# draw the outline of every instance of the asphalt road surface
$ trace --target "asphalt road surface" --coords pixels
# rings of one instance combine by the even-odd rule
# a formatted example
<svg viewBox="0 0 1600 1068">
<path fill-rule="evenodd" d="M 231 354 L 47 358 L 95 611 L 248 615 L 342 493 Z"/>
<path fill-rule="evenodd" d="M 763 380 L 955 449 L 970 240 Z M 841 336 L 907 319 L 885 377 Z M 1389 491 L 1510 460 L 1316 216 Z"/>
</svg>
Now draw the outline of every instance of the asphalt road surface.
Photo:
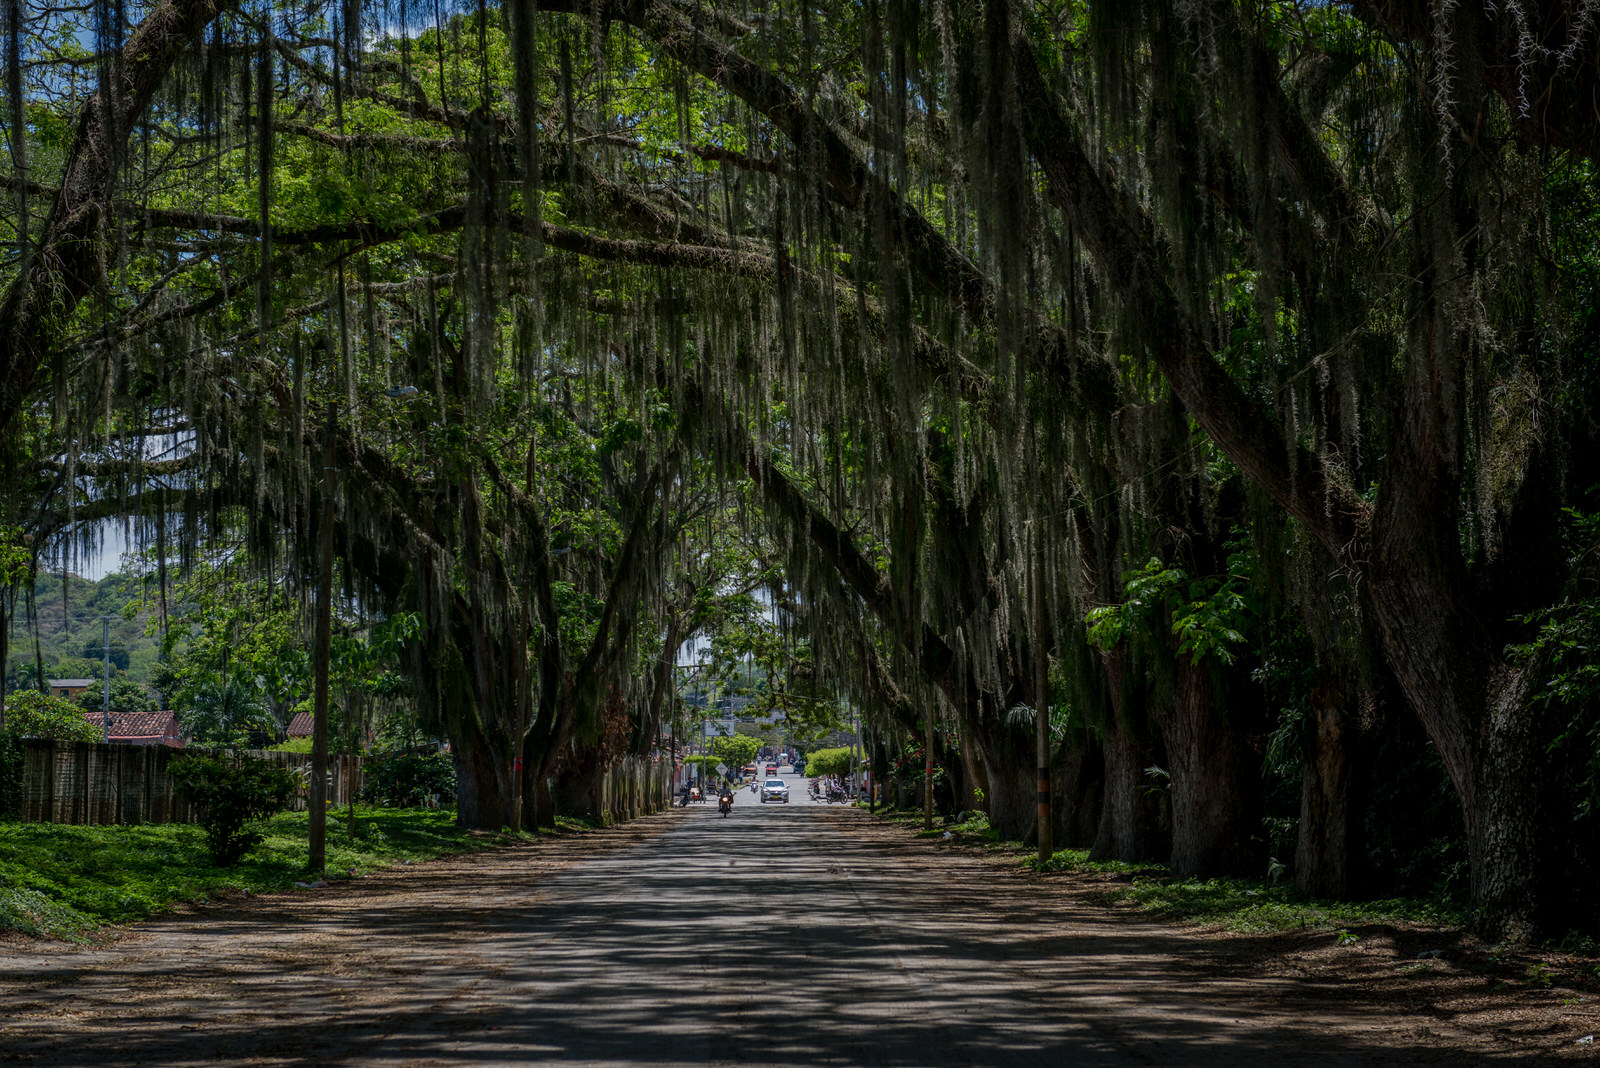
<svg viewBox="0 0 1600 1068">
<path fill-rule="evenodd" d="M 1369 1018 L 1305 984 L 1218 972 L 1201 939 L 1064 900 L 994 861 L 911 839 L 856 809 L 805 803 L 804 780 L 790 777 L 798 803 L 762 805 L 745 789 L 727 818 L 711 802 L 647 818 L 574 842 L 547 842 L 408 868 L 317 891 L 270 897 L 148 924 L 109 946 L 89 949 L 0 948 L 0 1062 L 25 1064 L 592 1065 L 1018 1066 L 1463 1064 L 1444 1025 L 1419 1017 Z"/>
</svg>

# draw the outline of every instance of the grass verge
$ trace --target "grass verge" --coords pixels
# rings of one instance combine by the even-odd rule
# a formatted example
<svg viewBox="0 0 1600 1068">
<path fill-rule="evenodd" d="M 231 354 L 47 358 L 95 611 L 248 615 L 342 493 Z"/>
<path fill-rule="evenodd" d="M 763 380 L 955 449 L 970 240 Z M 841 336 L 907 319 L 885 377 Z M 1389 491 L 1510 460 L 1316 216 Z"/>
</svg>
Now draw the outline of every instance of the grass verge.
<svg viewBox="0 0 1600 1068">
<path fill-rule="evenodd" d="M 1448 927 L 1460 926 L 1466 917 L 1456 905 L 1431 899 L 1394 898 L 1365 901 L 1340 901 L 1303 898 L 1290 883 L 1236 878 L 1175 878 L 1161 865 L 1115 861 L 1091 861 L 1087 850 L 1060 850 L 1043 866 L 1032 856 L 1024 863 L 1035 871 L 1077 871 L 1111 877 L 1101 898 L 1111 903 L 1128 904 L 1172 920 L 1212 925 L 1239 933 L 1264 933 L 1295 930 L 1341 931 L 1370 924 L 1416 923 Z"/>
<path fill-rule="evenodd" d="M 1459 928 L 1465 921 L 1464 911 L 1456 904 L 1429 899 L 1396 898 L 1357 902 L 1301 898 L 1290 883 L 1232 878 L 1173 878 L 1164 866 L 1148 862 L 1090 861 L 1087 850 L 1060 850 L 1042 866 L 1032 854 L 1017 859 L 1019 863 L 1039 873 L 1076 872 L 1102 879 L 1099 899 L 1108 904 L 1130 905 L 1176 922 L 1204 924 L 1243 934 L 1299 930 L 1342 932 L 1365 925 L 1410 923 Z M 920 838 L 955 839 L 960 845 L 1022 853 L 1028 849 L 1021 843 L 1000 838 L 982 813 L 969 814 L 963 823 L 939 823 L 933 831 L 920 830 L 921 812 L 883 812 L 883 818 L 904 826 Z"/>
<path fill-rule="evenodd" d="M 88 826 L 0 823 L 0 929 L 81 942 L 99 926 L 137 920 L 187 902 L 203 902 L 222 893 L 282 891 L 306 879 L 308 825 L 306 813 L 285 813 L 268 820 L 261 829 L 266 839 L 232 869 L 210 864 L 202 830 L 192 825 Z M 464 831 L 455 826 L 452 811 L 373 809 L 356 807 L 356 834 L 351 836 L 344 809 L 329 813 L 325 879 L 349 878 L 396 863 L 488 848 L 514 840 L 514 835 Z"/>
</svg>

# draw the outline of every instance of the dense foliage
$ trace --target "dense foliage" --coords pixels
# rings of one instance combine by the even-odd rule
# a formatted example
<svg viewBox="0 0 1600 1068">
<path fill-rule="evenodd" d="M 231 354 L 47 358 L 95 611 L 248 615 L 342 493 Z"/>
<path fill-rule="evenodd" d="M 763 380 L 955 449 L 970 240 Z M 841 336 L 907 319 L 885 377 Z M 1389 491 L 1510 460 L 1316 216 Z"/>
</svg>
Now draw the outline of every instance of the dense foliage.
<svg viewBox="0 0 1600 1068">
<path fill-rule="evenodd" d="M 29 690 L 8 695 L 4 732 L 19 738 L 45 738 L 69 741 L 99 742 L 103 737 L 103 727 L 97 722 L 87 718 L 80 706 L 69 700 Z"/>
<path fill-rule="evenodd" d="M 364 761 L 361 799 L 368 803 L 391 807 L 423 807 L 434 808 L 449 804 L 455 793 L 455 770 L 449 755 L 438 751 L 394 750 L 372 754 Z"/>
</svg>

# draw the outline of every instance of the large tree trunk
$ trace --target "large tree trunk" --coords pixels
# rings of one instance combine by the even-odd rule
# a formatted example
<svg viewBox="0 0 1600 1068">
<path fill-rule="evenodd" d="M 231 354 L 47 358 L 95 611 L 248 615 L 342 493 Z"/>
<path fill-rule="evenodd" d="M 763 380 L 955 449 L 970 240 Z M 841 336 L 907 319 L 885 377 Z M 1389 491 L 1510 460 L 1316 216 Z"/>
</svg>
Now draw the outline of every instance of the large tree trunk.
<svg viewBox="0 0 1600 1068">
<path fill-rule="evenodd" d="M 577 818 L 601 819 L 601 814 L 596 804 L 597 788 L 602 770 L 600 764 L 600 753 L 598 745 L 580 745 L 573 748 L 559 764 L 552 787 L 553 801 L 556 813 Z"/>
<path fill-rule="evenodd" d="M 1177 658 L 1177 680 L 1171 709 L 1159 718 L 1169 759 L 1173 838 L 1170 867 L 1176 875 L 1259 875 L 1265 870 L 1260 845 L 1260 794 L 1258 770 L 1240 731 L 1229 724 L 1217 706 L 1216 688 L 1209 671 L 1181 655 Z"/>
<path fill-rule="evenodd" d="M 525 801 L 524 814 L 525 828 L 537 832 L 543 828 L 554 829 L 556 810 L 554 797 L 549 778 L 529 770 L 533 765 L 533 761 L 525 759 L 524 768 L 524 793 Z"/>
<path fill-rule="evenodd" d="M 1486 937 L 1517 942 L 1528 942 L 1542 930 L 1555 930 L 1564 904 L 1549 893 L 1560 831 L 1569 823 L 1552 803 L 1555 779 L 1547 765 L 1548 719 L 1530 691 L 1541 673 L 1527 667 L 1517 672 L 1502 668 L 1480 734 L 1477 750 L 1475 807 L 1465 813 L 1472 867 L 1472 898 L 1478 910 L 1478 928 Z M 1592 913 L 1583 918 L 1592 924 Z"/>
<path fill-rule="evenodd" d="M 958 793 L 958 809 L 982 809 L 988 813 L 987 793 L 982 804 L 979 803 L 977 792 L 980 784 L 986 785 L 989 780 L 989 774 L 978 747 L 970 742 L 961 746 L 959 750 L 963 773 L 962 789 Z"/>
<path fill-rule="evenodd" d="M 976 744 L 987 775 L 986 792 L 990 825 L 1003 839 L 1024 840 L 1033 835 L 1037 822 L 1037 786 L 1031 768 L 1034 757 L 1032 733 L 1013 730 L 999 724 L 968 722 L 968 735 Z"/>
<path fill-rule="evenodd" d="M 1421 663 L 1409 656 L 1394 658 L 1396 677 L 1444 762 L 1460 801 L 1472 872 L 1472 894 L 1478 932 L 1488 940 L 1526 941 L 1538 931 L 1549 902 L 1541 876 L 1545 834 L 1551 830 L 1554 818 L 1543 789 L 1542 755 L 1548 738 L 1539 705 L 1530 700 L 1529 669 L 1513 670 L 1502 663 L 1496 668 L 1496 694 L 1483 696 L 1480 715 L 1447 680 L 1481 674 L 1484 658 L 1475 658 L 1470 649 L 1452 649 L 1435 662 Z"/>
<path fill-rule="evenodd" d="M 1099 819 L 1104 776 L 1101 749 L 1093 740 L 1086 737 L 1082 739 L 1070 739 L 1052 762 L 1051 809 L 1054 844 L 1059 848 L 1087 848 L 1094 843 Z"/>
<path fill-rule="evenodd" d="M 509 770 L 505 761 L 497 759 L 492 748 L 480 733 L 452 741 L 457 778 L 457 825 L 466 828 L 495 830 L 508 825 L 510 818 L 510 796 Z"/>
<path fill-rule="evenodd" d="M 1354 820 L 1358 817 L 1355 802 L 1360 776 L 1356 760 L 1358 735 L 1348 707 L 1347 692 L 1338 680 L 1325 677 L 1312 695 L 1312 725 L 1305 742 L 1302 765 L 1302 796 L 1294 870 L 1295 888 L 1306 896 L 1348 898 L 1355 883 Z"/>
<path fill-rule="evenodd" d="M 1466 830 L 1477 932 L 1488 940 L 1526 941 L 1537 932 L 1549 904 L 1541 876 L 1543 839 L 1555 820 L 1541 788 L 1541 756 L 1548 737 L 1541 706 L 1531 700 L 1531 681 L 1541 673 L 1532 665 L 1514 669 L 1492 654 L 1464 596 L 1465 581 L 1451 581 L 1460 571 L 1459 560 L 1435 550 L 1439 537 L 1428 538 L 1423 525 L 1398 506 L 1388 513 L 1392 525 L 1379 528 L 1378 539 L 1389 544 L 1383 558 L 1398 559 L 1398 544 L 1410 543 L 1409 560 L 1381 571 L 1368 586 L 1371 604 L 1397 683 L 1424 726 L 1455 786 Z"/>
<path fill-rule="evenodd" d="M 1123 652 L 1104 654 L 1103 658 L 1111 716 L 1102 734 L 1104 784 L 1099 827 L 1090 853 L 1093 860 L 1144 861 L 1166 856 L 1170 851 L 1170 823 L 1159 796 L 1146 780 L 1145 769 L 1158 761 L 1150 747 L 1129 724 L 1128 700 L 1123 673 Z"/>
<path fill-rule="evenodd" d="M 1037 823 L 1036 786 L 1027 775 L 1018 773 L 1018 769 L 1002 769 L 998 774 L 991 764 L 989 772 L 987 795 L 990 825 L 1003 839 L 1024 841 L 1032 838 Z"/>
<path fill-rule="evenodd" d="M 669 612 L 662 652 L 653 669 L 647 714 L 641 721 L 631 752 L 647 757 L 658 740 L 664 710 L 672 700 L 675 680 L 674 667 L 677 650 L 682 641 L 683 616 L 675 610 Z"/>
</svg>

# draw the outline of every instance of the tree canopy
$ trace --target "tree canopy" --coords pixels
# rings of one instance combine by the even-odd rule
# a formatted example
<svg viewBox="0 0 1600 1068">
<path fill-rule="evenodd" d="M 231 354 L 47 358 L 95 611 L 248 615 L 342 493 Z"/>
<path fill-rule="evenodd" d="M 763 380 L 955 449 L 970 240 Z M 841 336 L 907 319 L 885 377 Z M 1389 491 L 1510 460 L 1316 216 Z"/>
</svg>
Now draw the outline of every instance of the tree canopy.
<svg viewBox="0 0 1600 1068">
<path fill-rule="evenodd" d="M 953 729 L 942 765 L 981 791 L 995 826 L 1021 837 L 1033 823 L 1034 709 L 1049 705 L 1056 822 L 1107 856 L 1165 855 L 1180 873 L 1263 870 L 1268 850 L 1291 850 L 1303 890 L 1347 895 L 1380 877 L 1360 827 L 1428 791 L 1378 801 L 1399 760 L 1449 786 L 1457 805 L 1435 825 L 1462 850 L 1483 931 L 1512 938 L 1585 923 L 1578 890 L 1596 876 L 1596 718 L 1585 648 L 1593 606 L 1597 78 L 1589 8 L 1570 2 L 1326 4 L 1069 0 L 699 3 L 692 0 L 510 0 L 472 5 L 156 0 L 105 11 L 15 3 L 9 10 L 0 416 L 5 544 L 27 555 L 121 515 L 180 568 L 220 538 L 303 607 L 322 533 L 332 537 L 344 597 L 359 621 L 416 620 L 394 647 L 425 724 L 455 742 L 462 821 L 499 826 L 530 796 L 534 822 L 581 797 L 606 762 L 653 747 L 668 717 L 677 645 L 728 618 L 720 598 L 764 588 L 793 614 L 810 664 L 770 675 L 772 701 L 832 687 L 862 706 L 882 739 Z M 1273 841 L 1272 813 L 1289 809 L 1293 843 Z"/>
</svg>

